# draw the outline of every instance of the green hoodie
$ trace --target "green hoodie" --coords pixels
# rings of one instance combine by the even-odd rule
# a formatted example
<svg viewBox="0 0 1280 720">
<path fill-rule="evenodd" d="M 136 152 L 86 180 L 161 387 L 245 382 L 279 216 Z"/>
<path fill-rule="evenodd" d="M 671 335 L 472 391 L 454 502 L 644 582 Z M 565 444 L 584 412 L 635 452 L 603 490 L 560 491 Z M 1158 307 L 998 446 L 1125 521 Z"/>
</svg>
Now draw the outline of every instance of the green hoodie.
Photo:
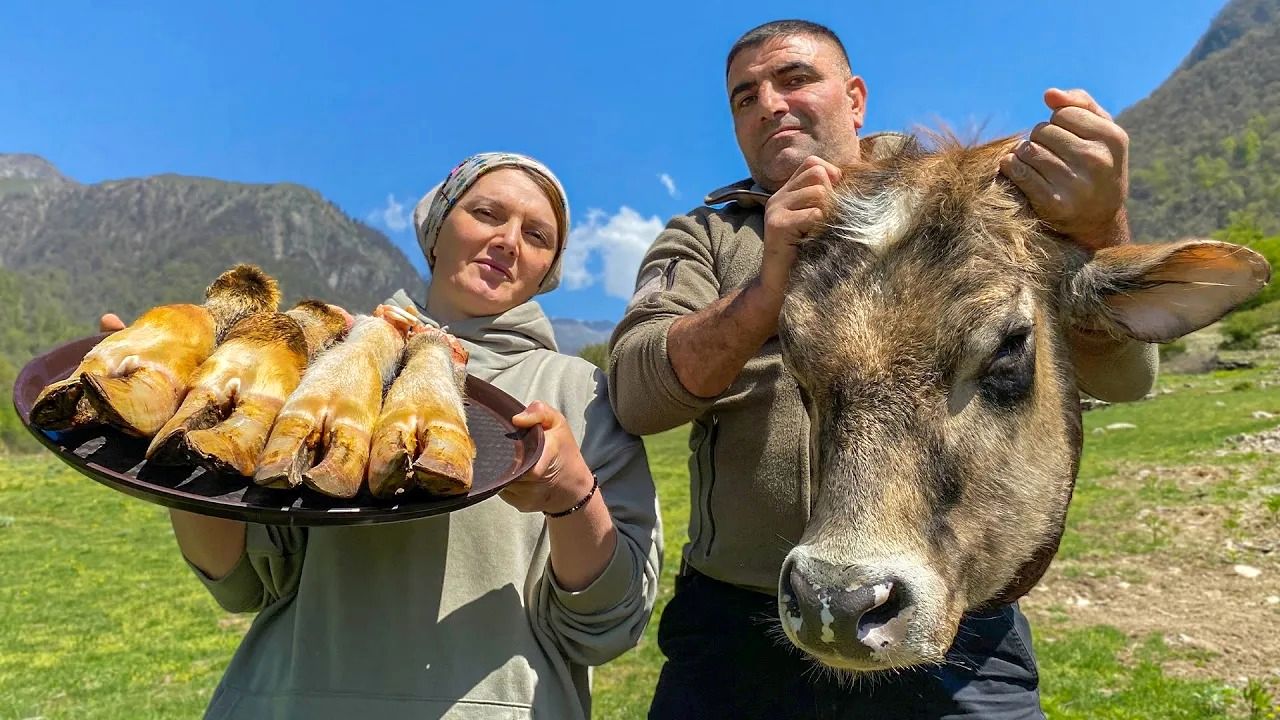
<svg viewBox="0 0 1280 720">
<path fill-rule="evenodd" d="M 583 591 L 561 589 L 549 571 L 549 541 L 542 515 L 521 513 L 496 497 L 448 515 L 392 524 L 342 528 L 289 528 L 249 524 L 245 556 L 226 577 L 213 581 L 192 567 L 222 607 L 233 612 L 259 611 L 212 699 L 207 718 L 545 718 L 556 720 L 590 717 L 590 666 L 604 663 L 637 644 L 652 612 L 663 551 L 656 495 L 642 442 L 619 427 L 609 405 L 603 375 L 586 361 L 557 353 L 551 326 L 537 303 L 529 302 L 498 316 L 468 320 L 449 327 L 471 354 L 467 370 L 526 403 L 540 399 L 563 412 L 595 475 L 618 530 L 617 550 L 603 574 Z M 401 290 L 387 304 L 413 305 L 413 301 Z"/>
</svg>

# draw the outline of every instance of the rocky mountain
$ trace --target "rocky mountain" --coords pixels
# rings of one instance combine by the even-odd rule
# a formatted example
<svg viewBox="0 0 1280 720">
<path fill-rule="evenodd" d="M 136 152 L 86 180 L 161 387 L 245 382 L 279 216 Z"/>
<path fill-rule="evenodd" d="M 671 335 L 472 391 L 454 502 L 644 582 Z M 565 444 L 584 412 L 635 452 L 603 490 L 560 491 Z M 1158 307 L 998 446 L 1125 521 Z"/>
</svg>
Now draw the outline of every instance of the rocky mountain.
<svg viewBox="0 0 1280 720">
<path fill-rule="evenodd" d="M 1136 237 L 1148 241 L 1209 234 L 1233 224 L 1250 225 L 1267 234 L 1280 233 L 1280 0 L 1233 0 L 1226 4 L 1177 70 L 1149 96 L 1117 116 L 1131 136 L 1131 180 L 1130 217 Z"/>
<path fill-rule="evenodd" d="M 72 182 L 64 176 L 50 163 L 39 156 L 28 154 L 2 154 L 0 158 L 0 179 L 17 180 L 25 180 L 37 182 L 47 182 L 68 183 Z"/>
<path fill-rule="evenodd" d="M 77 183 L 66 177 L 55 167 L 43 158 L 29 154 L 0 154 L 0 197 L 12 193 L 38 194 L 45 195 L 52 191 L 64 189 Z"/>
<path fill-rule="evenodd" d="M 82 185 L 68 179 L 39 157 L 28 155 L 0 155 L 0 183 L 9 183 L 0 194 L 0 266 L 22 274 L 52 271 L 64 274 L 72 293 L 68 315 L 89 324 L 105 309 L 129 318 L 152 306 L 166 302 L 201 300 L 203 289 L 219 272 L 237 262 L 257 263 L 279 280 L 288 302 L 305 297 L 316 297 L 353 308 L 370 309 L 398 286 L 417 292 L 424 282 L 401 252 L 382 233 L 348 216 L 313 190 L 294 184 L 249 184 L 174 175 L 166 175 Z"/>
</svg>

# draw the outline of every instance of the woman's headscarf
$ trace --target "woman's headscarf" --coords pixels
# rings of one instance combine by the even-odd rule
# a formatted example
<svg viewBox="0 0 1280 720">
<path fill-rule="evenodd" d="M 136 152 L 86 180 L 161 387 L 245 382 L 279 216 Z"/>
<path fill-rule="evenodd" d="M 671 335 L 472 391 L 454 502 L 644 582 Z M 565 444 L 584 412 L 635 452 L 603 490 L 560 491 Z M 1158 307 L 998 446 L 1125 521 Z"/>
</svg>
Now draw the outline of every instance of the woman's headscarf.
<svg viewBox="0 0 1280 720">
<path fill-rule="evenodd" d="M 452 170 L 444 181 L 428 191 L 414 209 L 414 223 L 418 241 L 430 267 L 434 269 L 434 248 L 445 217 L 458 201 L 482 175 L 493 170 L 506 167 L 522 168 L 544 177 L 555 189 L 557 197 L 550 199 L 553 204 L 558 203 L 563 210 L 564 221 L 558 231 L 556 250 L 552 263 L 538 290 L 540 294 L 555 289 L 560 281 L 562 260 L 568 236 L 569 209 L 565 191 L 556 176 L 544 165 L 530 157 L 514 153 L 493 152 L 474 155 L 466 159 Z"/>
</svg>

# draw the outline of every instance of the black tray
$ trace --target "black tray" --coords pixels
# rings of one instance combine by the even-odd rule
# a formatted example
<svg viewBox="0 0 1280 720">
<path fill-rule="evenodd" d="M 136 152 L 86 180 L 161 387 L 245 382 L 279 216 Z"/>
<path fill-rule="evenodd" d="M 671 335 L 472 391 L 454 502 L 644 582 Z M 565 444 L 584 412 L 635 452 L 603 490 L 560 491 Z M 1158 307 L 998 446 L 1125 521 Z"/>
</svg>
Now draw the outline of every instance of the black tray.
<svg viewBox="0 0 1280 720">
<path fill-rule="evenodd" d="M 79 472 L 111 488 L 150 502 L 206 515 L 267 524 L 305 526 L 361 525 L 402 521 L 456 511 L 490 497 L 531 468 L 543 451 L 544 436 L 541 428 L 515 429 L 509 418 L 525 409 L 521 403 L 489 383 L 468 375 L 466 382 L 467 423 L 477 447 L 472 488 L 467 495 L 440 499 L 412 491 L 399 500 L 379 500 L 363 488 L 358 496 L 347 501 L 330 498 L 305 487 L 287 490 L 262 488 L 237 475 L 213 472 L 199 467 L 150 465 L 143 457 L 149 442 L 103 427 L 66 432 L 49 432 L 30 425 L 30 411 L 36 397 L 47 384 L 69 377 L 89 350 L 108 334 L 100 334 L 69 342 L 31 360 L 21 370 L 14 385 L 13 402 L 20 420 L 50 452 Z"/>
</svg>

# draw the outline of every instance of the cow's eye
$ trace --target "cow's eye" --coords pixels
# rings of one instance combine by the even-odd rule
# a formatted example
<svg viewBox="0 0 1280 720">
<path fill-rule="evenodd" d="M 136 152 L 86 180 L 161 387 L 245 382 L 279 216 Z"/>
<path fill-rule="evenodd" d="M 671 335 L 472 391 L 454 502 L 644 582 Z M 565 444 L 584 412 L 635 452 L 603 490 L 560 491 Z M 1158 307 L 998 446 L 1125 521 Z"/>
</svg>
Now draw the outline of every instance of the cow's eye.
<svg viewBox="0 0 1280 720">
<path fill-rule="evenodd" d="M 999 405 L 1012 405 L 1027 397 L 1032 387 L 1034 376 L 1034 348 L 1031 328 L 1023 328 L 1011 331 L 1007 334 L 991 357 L 980 383 L 983 395 L 990 401 Z"/>
<path fill-rule="evenodd" d="M 1005 366 L 1016 364 L 1027 350 L 1030 333 L 1030 329 L 1023 329 L 1012 332 L 1006 336 L 992 357 L 990 369 L 997 370 Z"/>
</svg>

